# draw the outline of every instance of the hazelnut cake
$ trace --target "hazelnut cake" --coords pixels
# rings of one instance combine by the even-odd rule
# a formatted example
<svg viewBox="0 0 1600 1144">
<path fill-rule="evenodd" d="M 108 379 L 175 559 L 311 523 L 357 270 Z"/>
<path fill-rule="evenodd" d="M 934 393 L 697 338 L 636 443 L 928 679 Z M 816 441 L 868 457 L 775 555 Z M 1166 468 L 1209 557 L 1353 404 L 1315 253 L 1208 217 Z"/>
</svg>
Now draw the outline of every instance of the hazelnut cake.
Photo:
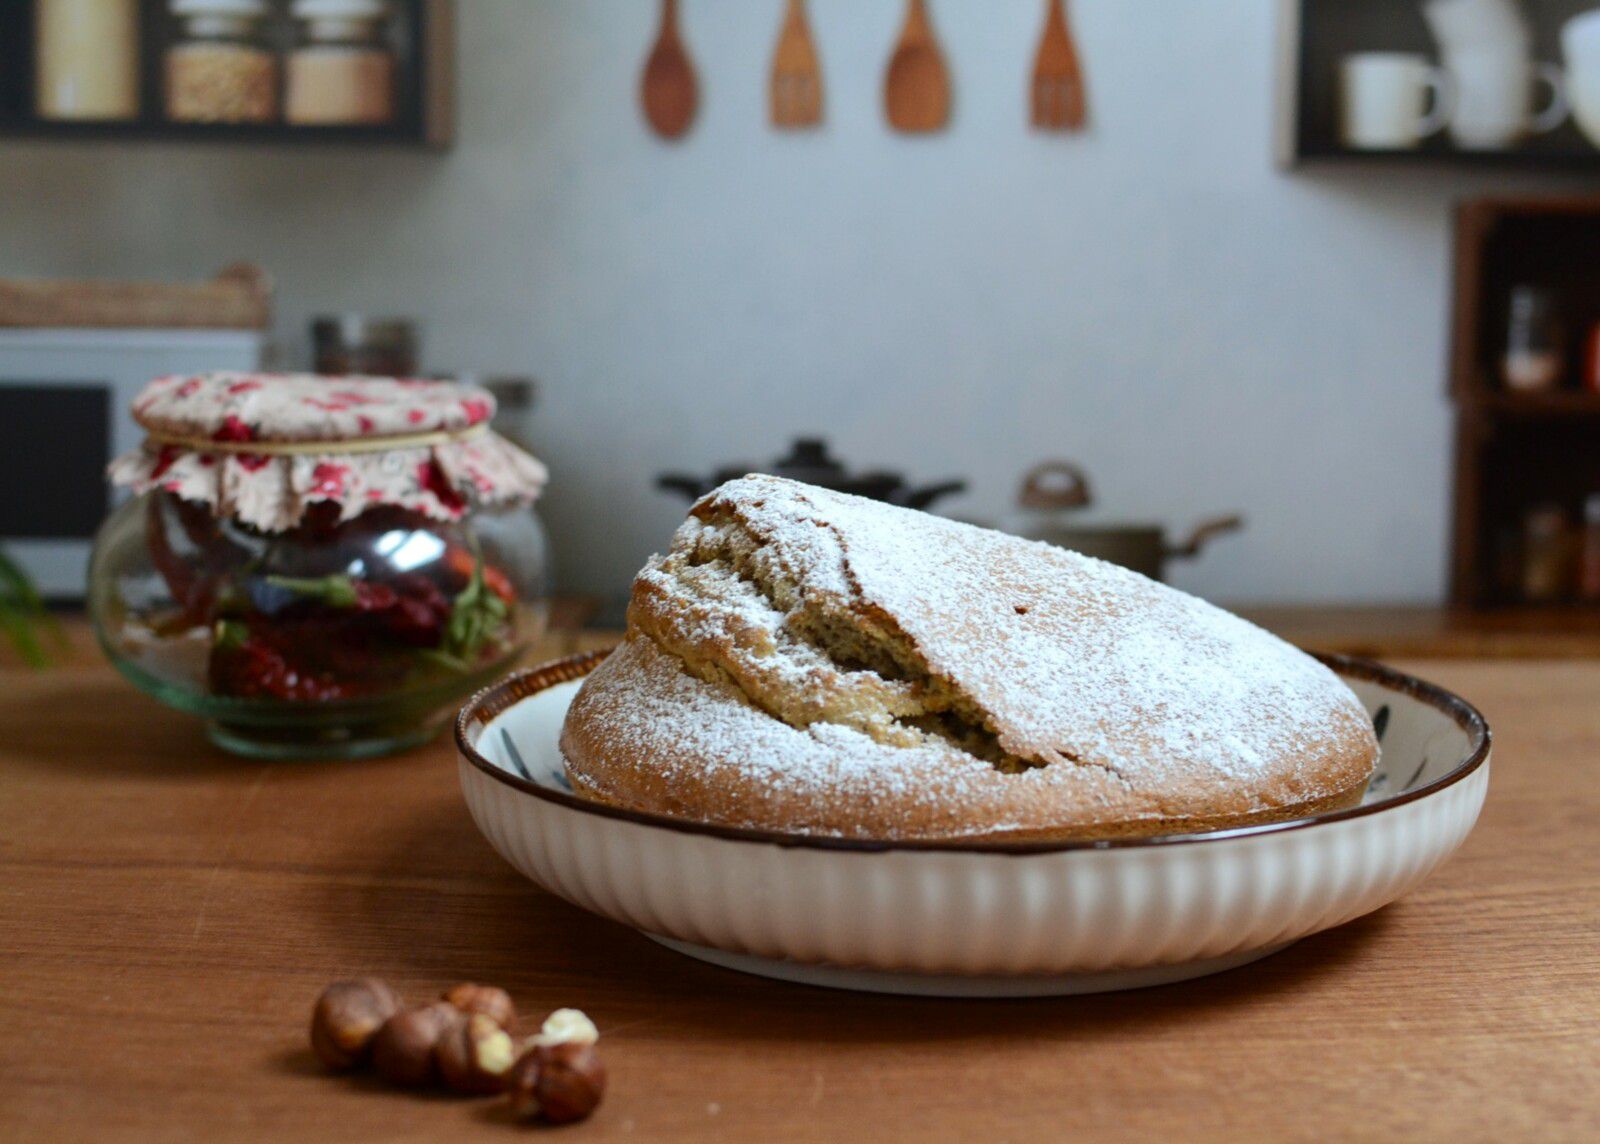
<svg viewBox="0 0 1600 1144">
<path fill-rule="evenodd" d="M 1358 802 L 1378 755 L 1372 726 L 1360 702 L 1333 672 L 1306 654 L 1228 612 L 1120 567 L 1049 545 L 775 477 L 751 475 L 725 484 L 696 503 L 665 556 L 653 557 L 635 580 L 624 642 L 585 679 L 568 712 L 560 744 L 573 787 L 608 804 L 727 826 L 883 841 L 1098 838 L 1188 832 L 1300 817 Z"/>
</svg>

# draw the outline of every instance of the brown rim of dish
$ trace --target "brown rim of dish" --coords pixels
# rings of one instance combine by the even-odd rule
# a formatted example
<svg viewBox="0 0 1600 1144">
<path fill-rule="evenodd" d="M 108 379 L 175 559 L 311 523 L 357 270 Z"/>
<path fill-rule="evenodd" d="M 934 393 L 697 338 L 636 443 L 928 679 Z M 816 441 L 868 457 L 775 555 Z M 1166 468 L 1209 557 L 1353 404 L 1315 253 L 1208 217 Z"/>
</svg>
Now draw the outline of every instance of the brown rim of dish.
<svg viewBox="0 0 1600 1144">
<path fill-rule="evenodd" d="M 468 728 L 475 723 L 485 726 L 514 704 L 548 688 L 584 677 L 609 654 L 609 649 L 577 654 L 522 670 L 474 695 L 459 712 L 453 727 L 459 756 L 497 781 L 548 802 L 585 813 L 683 833 L 787 847 L 861 852 L 920 851 L 1024 855 L 1079 850 L 1097 850 L 1196 844 L 1291 831 L 1362 817 L 1430 796 L 1475 772 L 1488 757 L 1492 738 L 1487 722 L 1472 704 L 1441 688 L 1368 659 L 1343 655 L 1311 653 L 1341 676 L 1377 683 L 1407 695 L 1443 713 L 1467 734 L 1470 748 L 1465 760 L 1431 783 L 1372 803 L 1304 818 L 1193 833 L 1126 838 L 1051 841 L 957 840 L 884 841 L 804 834 L 725 826 L 616 807 L 538 785 L 488 761 L 468 739 Z"/>
</svg>

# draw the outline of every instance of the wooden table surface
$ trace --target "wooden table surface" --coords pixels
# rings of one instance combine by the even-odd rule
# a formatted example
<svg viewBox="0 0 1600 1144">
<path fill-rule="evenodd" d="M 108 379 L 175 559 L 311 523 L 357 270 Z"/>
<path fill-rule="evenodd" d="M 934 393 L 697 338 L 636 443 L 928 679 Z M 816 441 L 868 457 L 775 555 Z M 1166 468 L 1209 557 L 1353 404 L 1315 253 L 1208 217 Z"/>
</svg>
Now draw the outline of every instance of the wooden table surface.
<svg viewBox="0 0 1600 1144">
<path fill-rule="evenodd" d="M 324 1076 L 304 1045 L 309 1002 L 330 978 L 378 973 L 418 999 L 462 978 L 504 983 L 527 1012 L 578 1005 L 600 1022 L 612 1089 L 598 1116 L 561 1139 L 902 1140 L 1333 1139 L 1600 1140 L 1600 663 L 1454 660 L 1402 664 L 1477 701 L 1496 728 L 1495 773 L 1486 811 L 1462 852 L 1401 903 L 1227 975 L 1133 993 L 1036 1001 L 980 1002 L 880 998 L 770 982 L 695 963 L 536 890 L 502 863 L 477 834 L 460 800 L 450 748 L 443 742 L 388 761 L 260 765 L 212 749 L 194 721 L 143 698 L 83 649 L 50 673 L 0 669 L 0 1138 L 66 1140 L 310 1140 L 494 1138 L 549 1130 L 513 1128 L 491 1102 L 390 1093 L 365 1080 Z"/>
<path fill-rule="evenodd" d="M 1265 606 L 1243 604 L 1232 609 L 1301 647 L 1387 660 L 1427 658 L 1499 658 L 1522 659 L 1600 658 L 1600 607 L 1525 608 L 1478 612 L 1431 606 L 1289 605 Z"/>
</svg>

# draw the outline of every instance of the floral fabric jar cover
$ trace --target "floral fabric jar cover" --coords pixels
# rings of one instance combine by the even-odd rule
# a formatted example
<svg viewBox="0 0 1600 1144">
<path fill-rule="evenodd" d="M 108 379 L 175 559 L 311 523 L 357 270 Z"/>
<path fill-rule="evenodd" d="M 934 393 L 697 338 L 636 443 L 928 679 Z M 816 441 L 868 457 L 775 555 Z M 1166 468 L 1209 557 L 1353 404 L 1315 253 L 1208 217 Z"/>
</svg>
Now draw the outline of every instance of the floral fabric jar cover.
<svg viewBox="0 0 1600 1144">
<path fill-rule="evenodd" d="M 543 464 L 487 429 L 496 407 L 492 395 L 476 387 L 424 380 L 230 373 L 159 377 L 134 401 L 133 415 L 151 436 L 141 448 L 114 461 L 109 472 L 114 483 L 142 492 L 160 489 L 267 532 L 280 532 L 298 525 L 311 503 L 331 502 L 340 506 L 340 519 L 347 520 L 376 505 L 394 505 L 443 521 L 459 520 L 470 507 L 534 501 L 548 478 Z"/>
</svg>

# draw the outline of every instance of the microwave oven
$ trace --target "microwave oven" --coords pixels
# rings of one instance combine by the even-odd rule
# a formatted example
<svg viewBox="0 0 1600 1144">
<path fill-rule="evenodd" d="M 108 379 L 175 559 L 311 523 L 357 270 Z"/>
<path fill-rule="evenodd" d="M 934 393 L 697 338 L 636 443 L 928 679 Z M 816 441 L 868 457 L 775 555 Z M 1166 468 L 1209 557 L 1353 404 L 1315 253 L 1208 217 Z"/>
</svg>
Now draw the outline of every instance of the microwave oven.
<svg viewBox="0 0 1600 1144">
<path fill-rule="evenodd" d="M 80 603 L 86 592 L 88 554 L 95 531 L 119 498 L 106 482 L 106 465 L 117 454 L 138 447 L 143 435 L 130 414 L 132 401 L 147 382 L 162 374 L 261 368 L 265 335 L 259 330 L 213 329 L 0 329 L 0 547 L 31 575 L 46 599 L 60 603 Z"/>
</svg>

